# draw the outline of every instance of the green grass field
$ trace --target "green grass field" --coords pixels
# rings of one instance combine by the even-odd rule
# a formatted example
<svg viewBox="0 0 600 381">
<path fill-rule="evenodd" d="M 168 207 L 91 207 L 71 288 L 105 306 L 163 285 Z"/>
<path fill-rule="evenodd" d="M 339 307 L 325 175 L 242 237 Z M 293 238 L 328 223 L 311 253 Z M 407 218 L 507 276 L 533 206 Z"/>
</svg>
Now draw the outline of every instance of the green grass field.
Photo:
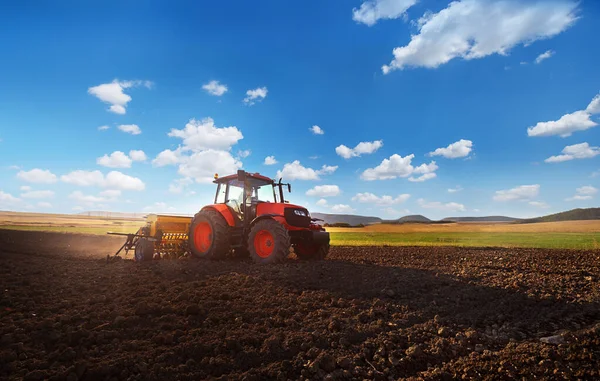
<svg viewBox="0 0 600 381">
<path fill-rule="evenodd" d="M 600 233 L 554 233 L 526 232 L 522 233 L 506 232 L 453 232 L 449 233 L 431 232 L 422 232 L 418 233 L 410 232 L 401 233 L 391 232 L 331 232 L 332 245 L 345 246 L 452 246 L 479 247 L 522 247 L 545 248 L 580 249 L 595 249 L 600 248 Z"/>
<path fill-rule="evenodd" d="M 565 233 L 549 232 L 393 232 L 345 231 L 343 232 L 331 232 L 331 244 L 335 246 L 453 246 L 476 247 L 520 247 L 570 249 L 600 249 L 600 233 L 596 232 Z M 29 230 L 95 234 L 103 235 L 110 231 L 124 233 L 133 233 L 137 230 L 137 226 L 65 226 L 38 226 L 0 225 L 1 229 Z"/>
</svg>

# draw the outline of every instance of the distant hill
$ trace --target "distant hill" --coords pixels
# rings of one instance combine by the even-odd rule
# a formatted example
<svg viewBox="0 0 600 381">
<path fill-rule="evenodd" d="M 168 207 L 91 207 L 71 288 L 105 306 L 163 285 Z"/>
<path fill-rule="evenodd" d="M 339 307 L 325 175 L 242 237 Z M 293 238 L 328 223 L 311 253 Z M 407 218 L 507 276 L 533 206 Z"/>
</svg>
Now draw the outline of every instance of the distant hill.
<svg viewBox="0 0 600 381">
<path fill-rule="evenodd" d="M 548 222 L 566 221 L 581 220 L 593 220 L 600 219 L 600 208 L 579 208 L 563 212 L 535 218 L 521 220 L 518 222 L 525 223 Z"/>
<path fill-rule="evenodd" d="M 521 220 L 519 219 L 510 217 L 502 216 L 486 216 L 482 217 L 448 217 L 443 219 L 442 221 L 459 222 L 513 222 Z"/>
<path fill-rule="evenodd" d="M 395 222 L 397 223 L 418 222 L 423 223 L 427 223 L 432 222 L 430 219 L 422 215 L 407 215 L 396 220 Z"/>
<path fill-rule="evenodd" d="M 376 217 L 372 217 L 355 215 L 335 214 L 311 213 L 311 217 L 318 218 L 324 220 L 322 223 L 332 224 L 337 223 L 346 223 L 354 226 L 355 225 L 363 224 L 366 225 L 377 223 L 381 223 L 383 219 Z"/>
</svg>

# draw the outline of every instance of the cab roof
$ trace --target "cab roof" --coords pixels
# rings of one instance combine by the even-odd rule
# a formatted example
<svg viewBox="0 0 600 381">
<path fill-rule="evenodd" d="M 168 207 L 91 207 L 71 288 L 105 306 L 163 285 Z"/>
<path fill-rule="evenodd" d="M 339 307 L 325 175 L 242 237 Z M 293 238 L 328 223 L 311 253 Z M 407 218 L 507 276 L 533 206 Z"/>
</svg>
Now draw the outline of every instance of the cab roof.
<svg viewBox="0 0 600 381">
<path fill-rule="evenodd" d="M 250 178 L 258 180 L 265 182 L 269 184 L 274 184 L 274 180 L 265 176 L 261 175 L 258 173 L 250 173 L 246 172 L 245 177 Z M 218 177 L 212 182 L 215 183 L 224 183 L 229 182 L 229 181 L 238 179 L 238 174 L 231 174 L 233 175 L 229 175 L 222 177 Z"/>
</svg>

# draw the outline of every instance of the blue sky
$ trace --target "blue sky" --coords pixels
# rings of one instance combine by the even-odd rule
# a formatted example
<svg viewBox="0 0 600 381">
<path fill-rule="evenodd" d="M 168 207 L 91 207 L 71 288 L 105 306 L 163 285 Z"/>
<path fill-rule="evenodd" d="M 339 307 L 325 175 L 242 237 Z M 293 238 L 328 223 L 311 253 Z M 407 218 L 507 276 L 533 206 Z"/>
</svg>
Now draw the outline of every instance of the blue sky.
<svg viewBox="0 0 600 381">
<path fill-rule="evenodd" d="M 127 2 L 18 2 L 0 5 L 0 210 L 70 213 L 88 210 L 193 213 L 214 198 L 213 172 L 224 175 L 240 168 L 293 182 L 291 201 L 306 205 L 311 211 L 350 213 L 396 218 L 409 213 L 432 217 L 483 215 L 535 216 L 580 207 L 597 207 L 599 170 L 600 76 L 599 3 L 595 1 L 460 0 L 453 3 L 433 0 L 311 1 L 296 4 L 272 0 L 259 2 L 225 1 L 211 3 L 139 1 Z M 277 163 L 266 165 L 264 160 L 272 155 Z"/>
</svg>

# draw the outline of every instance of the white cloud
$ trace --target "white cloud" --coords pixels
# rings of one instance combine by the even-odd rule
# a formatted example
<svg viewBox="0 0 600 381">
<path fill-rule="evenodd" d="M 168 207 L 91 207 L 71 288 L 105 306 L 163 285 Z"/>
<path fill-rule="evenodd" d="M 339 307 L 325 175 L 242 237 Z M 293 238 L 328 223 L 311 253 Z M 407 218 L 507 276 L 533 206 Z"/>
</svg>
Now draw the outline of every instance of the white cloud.
<svg viewBox="0 0 600 381">
<path fill-rule="evenodd" d="M 273 165 L 278 163 L 274 156 L 267 156 L 264 160 L 264 165 Z"/>
<path fill-rule="evenodd" d="M 326 207 L 328 204 L 327 200 L 325 199 L 321 199 L 316 202 L 316 205 Z"/>
<path fill-rule="evenodd" d="M 429 153 L 429 156 L 441 156 L 452 159 L 456 158 L 465 157 L 469 155 L 472 150 L 472 141 L 463 139 L 458 141 L 451 144 L 444 148 L 439 148 L 434 151 Z"/>
<path fill-rule="evenodd" d="M 598 189 L 592 186 L 587 185 L 589 186 L 584 186 L 576 189 L 576 194 L 572 197 L 564 199 L 567 201 L 578 201 L 594 199 L 592 198 L 598 193 Z"/>
<path fill-rule="evenodd" d="M 178 164 L 182 159 L 181 152 L 180 148 L 174 151 L 167 149 L 158 154 L 156 158 L 152 162 L 153 165 L 157 167 L 161 167 L 169 165 L 173 165 Z"/>
<path fill-rule="evenodd" d="M 318 135 L 322 135 L 324 134 L 324 130 L 320 127 L 317 125 L 313 125 L 309 130 L 313 132 L 311 133 Z"/>
<path fill-rule="evenodd" d="M 417 200 L 418 204 L 423 208 L 440 210 L 441 211 L 462 212 L 466 211 L 466 207 L 462 204 L 457 203 L 455 202 L 451 202 L 447 203 L 427 201 L 421 198 Z"/>
<path fill-rule="evenodd" d="M 99 127 L 98 128 L 99 131 L 104 131 L 109 129 L 110 127 L 107 125 L 103 125 Z"/>
<path fill-rule="evenodd" d="M 152 82 L 148 81 L 119 81 L 115 79 L 111 83 L 103 84 L 89 88 L 88 93 L 95 96 L 102 101 L 111 105 L 108 111 L 118 114 L 125 114 L 127 104 L 133 99 L 129 95 L 124 93 L 124 89 L 133 87 L 144 86 L 148 88 L 152 87 Z"/>
<path fill-rule="evenodd" d="M 551 50 L 549 50 L 541 54 L 535 59 L 535 63 L 538 64 L 539 64 L 543 61 L 551 57 L 555 54 L 555 52 Z"/>
<path fill-rule="evenodd" d="M 33 190 L 21 194 L 20 197 L 25 198 L 42 199 L 47 198 L 51 198 L 54 196 L 55 192 L 50 190 L 41 190 L 33 191 Z"/>
<path fill-rule="evenodd" d="M 251 150 L 240 150 L 239 152 L 238 150 L 237 156 L 241 158 L 245 158 L 251 155 Z"/>
<path fill-rule="evenodd" d="M 21 201 L 19 198 L 15 197 L 10 194 L 0 190 L 0 205 L 8 205 L 16 203 Z"/>
<path fill-rule="evenodd" d="M 354 147 L 355 148 L 350 148 L 344 145 L 336 146 L 335 152 L 340 156 L 346 159 L 354 157 L 358 157 L 364 154 L 371 154 L 375 152 L 384 145 L 382 140 L 378 140 L 371 142 L 361 142 Z"/>
<path fill-rule="evenodd" d="M 530 200 L 529 205 L 544 209 L 549 208 L 549 206 L 547 203 L 539 201 L 531 201 Z"/>
<path fill-rule="evenodd" d="M 579 2 L 569 0 L 528 2 L 517 0 L 492 1 L 486 0 L 463 0 L 451 2 L 448 7 L 435 14 L 427 12 L 417 23 L 420 32 L 412 36 L 407 46 L 398 47 L 393 50 L 394 58 L 389 65 L 382 66 L 383 74 L 408 67 L 418 67 L 435 68 L 456 58 L 462 58 L 466 60 L 478 59 L 495 54 L 507 55 L 510 49 L 520 44 L 528 45 L 537 40 L 550 38 L 564 31 L 574 24 L 577 19 L 575 12 Z"/>
<path fill-rule="evenodd" d="M 52 173 L 52 172 L 48 170 L 44 170 L 36 168 L 29 171 L 20 171 L 17 173 L 17 177 L 22 180 L 27 182 L 34 183 L 43 183 L 48 184 L 57 182 L 57 176 Z"/>
<path fill-rule="evenodd" d="M 338 167 L 336 166 L 331 166 L 323 165 L 320 170 L 316 170 L 302 166 L 298 160 L 296 160 L 291 163 L 286 163 L 282 170 L 277 171 L 276 178 L 283 178 L 289 180 L 319 180 L 319 175 L 330 174 L 334 172 Z"/>
<path fill-rule="evenodd" d="M 180 194 L 181 193 L 185 190 L 187 186 L 191 185 L 193 183 L 193 179 L 186 177 L 187 178 L 182 178 L 174 180 L 169 186 L 169 192 L 176 194 Z"/>
<path fill-rule="evenodd" d="M 418 177 L 414 177 L 412 176 L 407 179 L 411 182 L 423 182 L 437 177 L 437 174 L 433 172 L 429 173 L 426 173 Z"/>
<path fill-rule="evenodd" d="M 562 155 L 552 156 L 544 160 L 549 163 L 554 163 L 568 161 L 576 159 L 583 159 L 592 158 L 600 154 L 600 147 L 590 147 L 588 143 L 583 143 L 567 146 L 562 150 Z"/>
<path fill-rule="evenodd" d="M 102 202 L 106 201 L 105 198 L 97 196 L 83 194 L 81 191 L 74 191 L 68 196 L 69 198 L 81 203 L 88 203 L 86 204 L 93 203 Z"/>
<path fill-rule="evenodd" d="M 37 205 L 39 208 L 51 208 L 53 207 L 51 203 L 47 202 L 38 202 Z"/>
<path fill-rule="evenodd" d="M 368 0 L 363 2 L 359 8 L 353 8 L 353 20 L 357 22 L 371 26 L 381 19 L 396 19 L 404 16 L 406 11 L 411 7 L 417 3 L 417 0 Z"/>
<path fill-rule="evenodd" d="M 32 190 L 32 187 L 30 186 L 23 185 L 25 186 L 21 186 L 20 189 L 22 191 L 26 191 L 24 192 Z"/>
<path fill-rule="evenodd" d="M 434 171 L 439 169 L 434 160 L 428 164 L 423 164 L 415 168 L 412 166 L 411 162 L 414 157 L 414 154 L 403 157 L 397 154 L 393 154 L 389 159 L 384 159 L 379 166 L 365 170 L 361 175 L 361 178 L 368 181 L 394 179 L 398 177 L 406 178 L 414 174 L 424 175 L 419 178 L 415 178 L 413 177 L 411 181 L 423 181 L 433 177 Z"/>
<path fill-rule="evenodd" d="M 265 98 L 266 98 L 268 92 L 267 87 L 258 87 L 260 88 L 252 89 L 248 90 L 246 93 L 247 96 L 244 98 L 243 102 L 249 105 L 252 105 L 263 100 Z"/>
<path fill-rule="evenodd" d="M 533 199 L 539 195 L 540 185 L 536 184 L 534 185 L 524 185 L 513 188 L 512 189 L 496 191 L 493 197 L 493 201 L 513 201 L 517 200 L 522 201 Z"/>
<path fill-rule="evenodd" d="M 202 88 L 210 94 L 216 96 L 221 96 L 227 92 L 228 91 L 228 87 L 224 84 L 220 84 L 218 80 L 212 80 L 208 83 L 203 85 Z"/>
<path fill-rule="evenodd" d="M 107 199 L 116 199 L 121 196 L 122 193 L 121 190 L 109 189 L 110 190 L 105 190 L 99 193 L 100 196 Z"/>
<path fill-rule="evenodd" d="M 115 151 L 109 155 L 105 154 L 104 156 L 98 158 L 95 162 L 99 165 L 111 168 L 130 168 L 132 161 L 126 154 L 120 151 Z"/>
<path fill-rule="evenodd" d="M 119 124 L 118 129 L 122 131 L 133 135 L 137 135 L 141 134 L 141 130 L 140 127 L 134 124 L 130 124 L 128 125 L 120 125 Z"/>
<path fill-rule="evenodd" d="M 96 170 L 94 171 L 76 170 L 60 177 L 63 182 L 79 186 L 96 186 L 117 190 L 131 190 L 140 191 L 145 189 L 145 185 L 141 179 L 124 174 L 118 171 L 111 171 L 105 177 L 101 172 Z"/>
<path fill-rule="evenodd" d="M 336 185 L 318 185 L 307 191 L 306 194 L 307 196 L 326 197 L 331 197 L 336 196 L 340 194 L 340 190 L 338 186 Z"/>
<path fill-rule="evenodd" d="M 227 151 L 209 149 L 203 151 L 197 152 L 188 157 L 185 157 L 179 167 L 178 173 L 183 176 L 192 178 L 199 183 L 211 183 L 214 179 L 214 174 L 226 175 L 234 173 L 242 167 L 242 163 L 236 159 Z"/>
<path fill-rule="evenodd" d="M 210 149 L 219 150 L 228 150 L 240 140 L 244 138 L 240 130 L 234 126 L 220 128 L 215 126 L 213 119 L 209 117 L 199 120 L 191 119 L 182 130 L 172 129 L 168 134 L 169 137 L 173 137 L 182 138 L 185 148 L 197 151 Z"/>
<path fill-rule="evenodd" d="M 448 193 L 454 193 L 462 191 L 464 189 L 460 186 L 458 186 L 454 188 L 450 188 L 446 191 L 448 191 Z"/>
<path fill-rule="evenodd" d="M 558 121 L 539 122 L 533 127 L 529 127 L 527 130 L 528 136 L 532 137 L 549 136 L 558 135 L 563 138 L 571 136 L 573 132 L 586 130 L 599 125 L 591 119 L 592 115 L 600 113 L 600 93 L 594 97 L 585 110 L 581 110 L 568 114 L 563 115 Z"/>
<path fill-rule="evenodd" d="M 142 162 L 147 160 L 147 157 L 143 150 L 130 150 L 129 155 L 130 159 L 134 161 L 140 161 Z"/>
<path fill-rule="evenodd" d="M 364 193 L 357 193 L 353 198 L 352 196 L 352 201 L 356 201 L 362 203 L 374 204 L 381 205 L 392 205 L 404 203 L 406 201 L 410 198 L 410 194 L 401 194 L 395 197 L 384 195 L 380 197 L 372 193 L 366 192 Z"/>
<path fill-rule="evenodd" d="M 351 206 L 344 204 L 338 204 L 331 206 L 330 210 L 334 213 L 351 213 L 355 211 Z"/>
</svg>

